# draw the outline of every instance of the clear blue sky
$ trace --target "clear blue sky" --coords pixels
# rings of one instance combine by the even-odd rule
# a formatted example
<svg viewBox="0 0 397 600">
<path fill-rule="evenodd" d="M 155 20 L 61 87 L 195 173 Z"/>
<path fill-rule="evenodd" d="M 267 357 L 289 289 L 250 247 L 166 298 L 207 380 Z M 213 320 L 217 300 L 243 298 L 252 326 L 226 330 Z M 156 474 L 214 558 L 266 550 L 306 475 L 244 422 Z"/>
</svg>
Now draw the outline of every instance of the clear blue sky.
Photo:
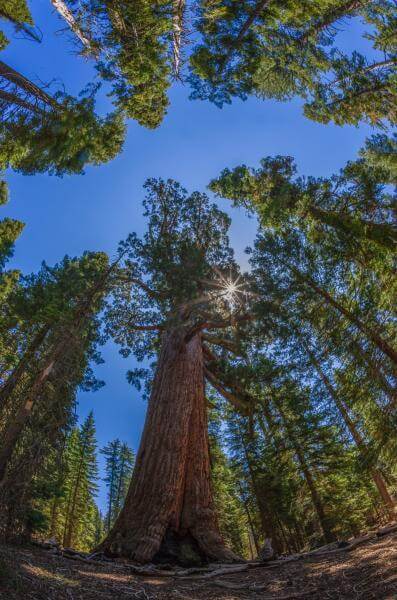
<svg viewBox="0 0 397 600">
<path fill-rule="evenodd" d="M 261 157 L 274 154 L 285 154 L 295 156 L 301 174 L 328 175 L 338 170 L 348 160 L 354 157 L 370 130 L 364 126 L 359 128 L 326 126 L 307 121 L 302 114 L 300 102 L 279 103 L 252 99 L 246 102 L 237 101 L 221 110 L 207 103 L 188 101 L 189 89 L 178 83 L 172 89 L 169 113 L 160 128 L 154 131 L 146 130 L 133 122 L 129 123 L 127 140 L 122 154 L 110 164 L 98 168 L 88 168 L 85 175 L 60 178 L 45 176 L 26 177 L 9 173 L 11 200 L 1 213 L 26 222 L 26 228 L 17 243 L 12 265 L 27 273 L 38 269 L 42 260 L 52 264 L 67 254 L 75 256 L 86 250 L 103 250 L 113 255 L 119 241 L 131 231 L 143 232 L 145 226 L 141 207 L 143 182 L 149 177 L 171 177 L 178 180 L 188 189 L 204 191 L 208 182 L 224 168 L 243 163 L 255 166 Z M 68 93 L 78 93 L 93 76 L 92 64 L 74 53 L 70 37 L 60 33 L 63 25 L 52 12 L 50 0 L 31 0 L 30 4 L 34 20 L 44 34 L 42 45 L 15 38 L 2 56 L 2 60 L 37 82 L 54 82 L 51 90 L 63 85 Z M 106 386 L 96 393 L 79 393 L 79 416 L 83 419 L 92 408 L 95 414 L 99 448 L 117 436 L 137 450 L 146 407 L 136 390 L 128 385 L 125 378 L 126 369 L 133 368 L 133 360 L 122 359 L 114 345 L 108 344 L 103 351 L 105 363 L 96 369 L 98 377 L 106 381 Z M 222 201 L 219 205 L 232 216 L 231 241 L 240 262 L 245 265 L 244 248 L 252 243 L 255 233 L 255 221 Z M 359 26 L 342 34 L 347 46 L 358 47 L 362 44 Z M 102 485 L 98 502 L 103 506 L 105 493 Z M 107 100 L 101 99 L 100 110 L 106 108 Z"/>
</svg>

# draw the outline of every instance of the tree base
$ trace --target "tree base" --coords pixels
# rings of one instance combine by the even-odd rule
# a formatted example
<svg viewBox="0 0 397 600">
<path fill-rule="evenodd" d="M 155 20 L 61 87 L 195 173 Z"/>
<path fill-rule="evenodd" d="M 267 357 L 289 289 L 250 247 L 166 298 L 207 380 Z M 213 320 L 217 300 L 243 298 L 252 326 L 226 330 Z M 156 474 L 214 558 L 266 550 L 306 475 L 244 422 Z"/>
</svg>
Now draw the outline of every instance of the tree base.
<svg viewBox="0 0 397 600">
<path fill-rule="evenodd" d="M 112 542 L 105 540 L 96 550 L 111 558 L 123 558 L 142 563 L 163 564 L 168 564 L 186 567 L 198 567 L 205 566 L 212 562 L 228 563 L 241 562 L 241 558 L 224 545 L 217 533 L 203 537 L 201 545 L 190 532 L 182 533 L 168 529 L 157 551 L 148 552 L 148 548 L 144 540 L 141 545 L 137 540 L 129 540 L 118 534 L 114 537 Z"/>
<path fill-rule="evenodd" d="M 191 566 L 205 566 L 210 561 L 201 550 L 196 540 L 188 533 L 184 535 L 168 530 L 166 533 L 159 550 L 153 558 L 152 562 L 156 564 L 175 564 L 186 567 Z"/>
</svg>

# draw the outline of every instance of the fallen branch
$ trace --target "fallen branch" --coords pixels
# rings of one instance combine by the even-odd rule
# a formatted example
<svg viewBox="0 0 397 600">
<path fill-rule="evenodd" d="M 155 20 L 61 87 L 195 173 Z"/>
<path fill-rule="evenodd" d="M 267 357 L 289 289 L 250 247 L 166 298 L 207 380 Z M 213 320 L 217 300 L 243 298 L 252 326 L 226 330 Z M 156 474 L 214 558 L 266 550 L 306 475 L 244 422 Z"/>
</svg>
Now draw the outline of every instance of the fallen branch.
<svg viewBox="0 0 397 600">
<path fill-rule="evenodd" d="M 397 531 L 397 524 L 392 524 L 394 525 L 387 526 L 380 529 L 376 532 L 376 536 L 379 537 L 381 537 L 393 532 Z"/>
<path fill-rule="evenodd" d="M 182 579 L 198 579 L 202 580 L 209 579 L 214 577 L 247 571 L 249 568 L 249 564 L 241 564 L 239 565 L 230 565 L 230 567 L 226 566 L 222 566 L 222 568 L 218 568 L 214 570 L 210 571 L 203 575 L 191 576 L 186 577 L 182 577 Z"/>
<path fill-rule="evenodd" d="M 268 584 L 259 585 L 242 583 L 240 584 L 218 580 L 213 580 L 215 581 L 211 581 L 211 585 L 231 590 L 246 590 L 254 592 L 259 592 L 268 589 Z M 280 595 L 274 596 L 261 596 L 261 600 L 292 600 L 296 598 L 307 598 L 316 590 L 310 589 L 303 592 L 291 592 L 287 594 Z"/>
</svg>

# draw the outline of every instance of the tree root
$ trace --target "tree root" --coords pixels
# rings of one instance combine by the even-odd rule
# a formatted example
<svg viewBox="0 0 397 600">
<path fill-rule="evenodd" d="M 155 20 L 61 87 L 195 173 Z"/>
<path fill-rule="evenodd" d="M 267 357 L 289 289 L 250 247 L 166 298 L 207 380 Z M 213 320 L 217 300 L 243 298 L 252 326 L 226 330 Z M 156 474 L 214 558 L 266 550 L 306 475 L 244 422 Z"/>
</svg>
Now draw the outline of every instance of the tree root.
<svg viewBox="0 0 397 600">
<path fill-rule="evenodd" d="M 279 559 L 266 562 L 252 561 L 236 564 L 211 564 L 207 567 L 176 568 L 160 568 L 155 564 L 135 565 L 114 560 L 105 559 L 101 553 L 86 554 L 67 548 L 63 549 L 48 542 L 34 542 L 37 546 L 53 552 L 54 556 L 58 556 L 88 564 L 107 566 L 111 565 L 139 576 L 152 576 L 190 580 L 209 580 L 217 586 L 233 589 L 239 589 L 236 584 L 213 579 L 220 576 L 243 572 L 256 568 L 276 568 L 292 562 L 312 558 L 323 558 L 338 553 L 348 552 L 365 543 L 390 534 L 397 532 L 397 523 L 392 523 L 375 531 L 354 539 L 342 547 L 335 547 L 335 543 L 307 552 L 290 556 L 283 559 Z M 298 597 L 290 595 L 276 598 L 279 600 Z M 248 584 L 240 584 L 244 590 Z"/>
</svg>

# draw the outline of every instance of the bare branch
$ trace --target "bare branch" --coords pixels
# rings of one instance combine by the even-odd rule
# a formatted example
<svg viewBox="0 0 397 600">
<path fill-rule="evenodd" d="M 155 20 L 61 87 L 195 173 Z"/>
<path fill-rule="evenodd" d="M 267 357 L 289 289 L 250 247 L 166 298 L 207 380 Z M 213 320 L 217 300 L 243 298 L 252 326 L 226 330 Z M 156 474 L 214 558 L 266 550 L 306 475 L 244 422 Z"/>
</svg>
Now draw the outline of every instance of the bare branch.
<svg viewBox="0 0 397 600">
<path fill-rule="evenodd" d="M 49 95 L 24 76 L 16 71 L 5 63 L 0 60 L 0 76 L 16 85 L 20 88 L 24 89 L 25 91 L 55 109 L 61 109 L 61 106 Z"/>
<path fill-rule="evenodd" d="M 0 89 L 0 102 L 3 101 L 10 105 L 17 105 L 21 107 L 34 113 L 41 114 L 45 114 L 45 111 L 42 110 L 37 106 L 21 98 L 16 94 L 5 91 Z"/>
</svg>

